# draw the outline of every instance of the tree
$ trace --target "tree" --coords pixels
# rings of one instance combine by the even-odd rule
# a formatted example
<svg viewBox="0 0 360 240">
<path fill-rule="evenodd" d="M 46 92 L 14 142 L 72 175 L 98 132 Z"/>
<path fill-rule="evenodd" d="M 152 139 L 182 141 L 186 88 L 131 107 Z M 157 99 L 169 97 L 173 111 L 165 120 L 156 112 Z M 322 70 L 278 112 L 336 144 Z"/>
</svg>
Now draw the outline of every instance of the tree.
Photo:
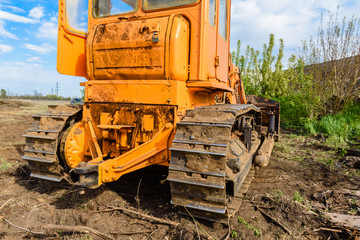
<svg viewBox="0 0 360 240">
<path fill-rule="evenodd" d="M 283 57 L 284 43 L 282 39 L 279 40 L 279 51 L 276 57 L 273 54 L 275 43 L 275 38 L 274 34 L 270 34 L 268 44 L 264 44 L 262 54 L 260 51 L 256 50 L 249 46 L 246 47 L 245 55 L 241 55 L 241 43 L 239 39 L 237 46 L 237 51 L 233 53 L 234 59 L 234 63 L 239 67 L 246 93 L 249 94 L 261 95 L 267 97 L 278 97 L 286 94 L 288 87 L 288 80 L 284 73 L 282 61 Z"/>
<path fill-rule="evenodd" d="M 1 98 L 6 98 L 7 94 L 6 90 L 2 89 L 1 88 L 0 94 Z"/>
<path fill-rule="evenodd" d="M 355 17 L 348 19 L 345 17 L 340 20 L 338 14 L 339 7 L 335 14 L 329 13 L 328 20 L 324 27 L 323 15 L 321 18 L 321 24 L 316 39 L 311 38 L 307 41 L 303 41 L 303 45 L 300 51 L 300 56 L 305 64 L 305 73 L 312 76 L 312 84 L 320 99 L 317 109 L 321 116 L 330 113 L 337 113 L 349 102 L 359 95 L 360 87 L 360 20 Z"/>
</svg>

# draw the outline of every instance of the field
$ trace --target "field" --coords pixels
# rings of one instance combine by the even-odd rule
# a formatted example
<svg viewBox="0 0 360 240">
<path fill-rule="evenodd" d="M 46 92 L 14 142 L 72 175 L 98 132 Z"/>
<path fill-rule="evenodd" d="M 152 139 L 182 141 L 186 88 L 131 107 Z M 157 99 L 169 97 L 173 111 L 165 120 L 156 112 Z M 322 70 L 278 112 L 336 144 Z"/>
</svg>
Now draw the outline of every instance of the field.
<svg viewBox="0 0 360 240">
<path fill-rule="evenodd" d="M 360 200 L 360 157 L 325 146 L 323 137 L 307 137 L 288 132 L 282 132 L 280 141 L 276 143 L 269 167 L 257 170 L 245 199 L 237 215 L 228 225 L 203 221 L 194 222 L 192 218 L 179 215 L 176 208 L 170 204 L 169 184 L 166 180 L 166 169 L 156 167 L 125 176 L 118 181 L 81 195 L 71 187 L 61 187 L 29 178 L 29 172 L 21 158 L 25 140 L 21 135 L 25 134 L 32 121 L 31 115 L 38 112 L 44 112 L 49 104 L 65 104 L 65 102 L 25 101 L 13 101 L 0 100 L 0 239 L 130 239 L 134 240 L 157 239 L 184 239 L 352 239 L 358 239 L 359 234 L 356 230 L 331 223 L 327 217 L 329 213 L 340 213 L 352 216 L 359 215 Z M 133 210 L 133 212 L 113 209 L 115 208 Z M 161 223 L 155 218 L 159 218 L 167 222 Z"/>
</svg>

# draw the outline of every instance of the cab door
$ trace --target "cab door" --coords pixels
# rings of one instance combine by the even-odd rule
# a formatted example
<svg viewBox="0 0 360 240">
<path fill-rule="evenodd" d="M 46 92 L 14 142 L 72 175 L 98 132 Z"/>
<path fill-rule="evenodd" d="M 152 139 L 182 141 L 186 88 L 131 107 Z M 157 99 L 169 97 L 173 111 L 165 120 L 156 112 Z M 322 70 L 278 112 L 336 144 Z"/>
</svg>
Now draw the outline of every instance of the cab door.
<svg viewBox="0 0 360 240">
<path fill-rule="evenodd" d="M 59 21 L 58 32 L 57 55 L 57 69 L 59 73 L 67 75 L 86 77 L 86 69 L 85 46 L 88 22 L 88 0 L 59 0 Z"/>
<path fill-rule="evenodd" d="M 227 83 L 228 81 L 229 54 L 229 16 L 230 15 L 229 10 L 229 0 L 218 0 L 218 7 L 217 42 L 217 55 L 215 60 L 216 72 L 216 78 L 222 82 Z"/>
</svg>

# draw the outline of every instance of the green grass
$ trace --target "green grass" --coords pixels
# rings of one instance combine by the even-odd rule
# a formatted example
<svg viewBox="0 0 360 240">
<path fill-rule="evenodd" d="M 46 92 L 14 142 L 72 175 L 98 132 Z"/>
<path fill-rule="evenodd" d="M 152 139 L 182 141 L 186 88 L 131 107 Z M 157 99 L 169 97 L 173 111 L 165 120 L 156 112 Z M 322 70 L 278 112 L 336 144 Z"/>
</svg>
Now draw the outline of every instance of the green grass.
<svg viewBox="0 0 360 240">
<path fill-rule="evenodd" d="M 262 231 L 260 227 L 258 228 L 257 228 L 254 226 L 250 224 L 244 219 L 242 217 L 238 216 L 237 218 L 238 222 L 242 225 L 245 225 L 247 228 L 252 230 L 254 234 L 254 236 L 257 236 L 262 238 Z"/>
<path fill-rule="evenodd" d="M 231 238 L 235 239 L 239 238 L 238 237 L 237 233 L 234 229 L 231 234 Z"/>
<path fill-rule="evenodd" d="M 301 95 L 293 95 L 291 96 L 286 96 L 275 99 L 273 99 L 280 102 L 281 110 L 281 126 L 286 129 L 293 129 L 303 134 L 317 135 L 317 134 L 322 133 L 326 139 L 325 144 L 329 146 L 340 147 L 344 147 L 347 141 L 354 139 L 360 139 L 360 103 L 352 102 L 348 103 L 339 113 L 326 115 L 327 116 L 317 117 L 316 109 L 312 106 L 311 99 L 308 101 Z M 300 142 L 304 139 L 298 139 Z"/>
<path fill-rule="evenodd" d="M 0 171 L 4 171 L 12 167 L 12 163 L 9 162 L 2 157 L 0 160 Z"/>
<path fill-rule="evenodd" d="M 355 138 L 360 138 L 360 104 L 353 103 L 345 107 L 342 111 L 335 115 L 328 115 L 321 118 L 320 120 L 308 122 L 305 126 L 306 132 L 310 134 L 323 133 L 327 138 L 325 144 L 337 147 L 341 147 L 345 145 L 347 140 L 348 141 Z"/>
<path fill-rule="evenodd" d="M 300 203 L 303 203 L 305 199 L 301 195 L 298 191 L 295 191 L 293 196 L 293 200 Z"/>
<path fill-rule="evenodd" d="M 282 107 L 282 116 L 283 126 L 297 129 L 306 134 L 315 135 L 321 133 L 326 137 L 325 143 L 326 145 L 336 147 L 336 148 L 345 146 L 347 141 L 351 141 L 353 139 L 360 139 L 360 103 L 350 103 L 340 112 L 334 115 L 330 114 L 322 117 L 318 119 L 312 119 L 309 117 L 304 117 L 304 112 L 300 113 L 294 110 L 292 111 L 286 110 L 289 104 Z M 295 122 L 294 117 L 298 117 Z M 288 114 L 293 114 L 291 116 Z"/>
</svg>

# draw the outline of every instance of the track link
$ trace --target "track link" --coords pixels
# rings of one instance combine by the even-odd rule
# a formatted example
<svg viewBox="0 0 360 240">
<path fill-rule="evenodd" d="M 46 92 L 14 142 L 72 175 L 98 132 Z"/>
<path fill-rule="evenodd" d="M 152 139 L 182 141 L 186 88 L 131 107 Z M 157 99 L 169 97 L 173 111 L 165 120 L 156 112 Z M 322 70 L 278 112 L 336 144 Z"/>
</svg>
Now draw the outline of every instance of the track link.
<svg viewBox="0 0 360 240">
<path fill-rule="evenodd" d="M 177 124 L 176 135 L 171 148 L 171 156 L 168 179 L 171 187 L 172 203 L 185 208 L 180 208 L 179 212 L 185 214 L 189 213 L 195 217 L 213 221 L 219 221 L 227 223 L 228 219 L 234 215 L 240 207 L 244 193 L 246 193 L 254 174 L 253 163 L 253 158 L 260 144 L 260 140 L 254 142 L 251 151 L 245 150 L 245 144 L 240 144 L 234 143 L 234 128 L 237 124 L 240 118 L 248 115 L 253 116 L 259 113 L 259 109 L 252 105 L 216 105 L 188 110 L 184 119 Z M 238 161 L 242 163 L 238 172 L 235 175 L 228 165 L 229 157 L 233 156 L 230 152 L 238 145 L 243 152 Z M 231 194 L 230 188 L 234 189 Z"/>
<path fill-rule="evenodd" d="M 64 169 L 60 163 L 58 152 L 60 139 L 65 128 L 72 123 L 70 122 L 77 117 L 81 111 L 81 106 L 75 105 L 50 105 L 46 113 L 33 115 L 33 122 L 27 133 L 22 136 L 26 138 L 26 142 L 22 159 L 26 161 L 31 172 L 30 176 L 34 178 L 55 182 L 59 182 L 65 180 L 71 183 L 71 179 L 69 175 L 65 173 Z"/>
</svg>

